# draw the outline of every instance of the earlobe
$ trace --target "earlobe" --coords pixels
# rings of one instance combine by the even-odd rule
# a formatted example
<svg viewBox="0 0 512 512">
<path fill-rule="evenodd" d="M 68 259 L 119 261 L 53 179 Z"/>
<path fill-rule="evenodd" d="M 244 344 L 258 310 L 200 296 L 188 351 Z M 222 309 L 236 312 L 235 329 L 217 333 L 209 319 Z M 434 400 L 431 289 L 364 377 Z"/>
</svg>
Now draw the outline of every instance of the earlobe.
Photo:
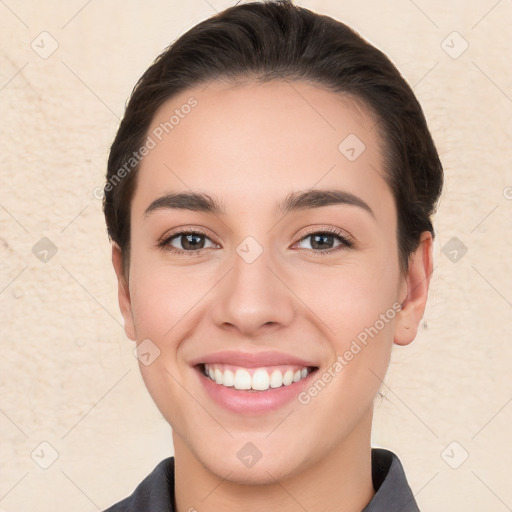
<svg viewBox="0 0 512 512">
<path fill-rule="evenodd" d="M 136 341 L 133 317 L 131 307 L 131 301 L 128 282 L 123 270 L 122 257 L 122 250 L 116 242 L 112 241 L 112 261 L 118 282 L 118 297 L 119 305 L 124 321 L 124 327 L 127 337 L 133 341 Z"/>
<path fill-rule="evenodd" d="M 415 252 L 411 255 L 408 270 L 404 280 L 403 287 L 406 291 L 407 295 L 403 298 L 402 308 L 396 316 L 394 342 L 399 345 L 406 345 L 412 342 L 415 338 L 417 334 L 419 324 L 423 316 L 427 300 L 430 281 L 433 269 L 433 238 L 430 232 L 426 231 L 421 234 L 420 242 Z"/>
</svg>

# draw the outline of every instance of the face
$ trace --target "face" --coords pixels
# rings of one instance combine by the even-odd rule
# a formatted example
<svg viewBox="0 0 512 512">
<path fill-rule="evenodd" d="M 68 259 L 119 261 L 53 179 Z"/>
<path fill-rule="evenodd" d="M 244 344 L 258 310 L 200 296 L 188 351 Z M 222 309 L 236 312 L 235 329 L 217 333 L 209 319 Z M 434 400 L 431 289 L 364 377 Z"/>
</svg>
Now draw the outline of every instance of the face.
<svg viewBox="0 0 512 512">
<path fill-rule="evenodd" d="M 397 245 L 397 214 L 392 193 L 384 179 L 382 148 L 373 118 L 350 98 L 302 82 L 232 85 L 214 81 L 209 86 L 193 88 L 167 102 L 156 114 L 148 134 L 156 143 L 142 160 L 131 210 L 131 251 L 128 283 L 121 274 L 119 252 L 114 248 L 113 259 L 119 279 L 119 298 L 127 335 L 138 342 L 143 379 L 158 408 L 172 426 L 176 453 L 183 453 L 217 475 L 241 482 L 263 483 L 299 473 L 336 454 L 369 443 L 373 400 L 385 375 L 393 342 L 405 344 L 413 340 L 423 310 L 429 273 L 428 253 L 419 250 L 408 275 L 400 274 Z M 178 109 L 179 121 L 161 131 Z M 406 306 L 398 313 L 399 306 L 407 296 Z M 204 374 L 211 370 L 214 380 Z"/>
</svg>

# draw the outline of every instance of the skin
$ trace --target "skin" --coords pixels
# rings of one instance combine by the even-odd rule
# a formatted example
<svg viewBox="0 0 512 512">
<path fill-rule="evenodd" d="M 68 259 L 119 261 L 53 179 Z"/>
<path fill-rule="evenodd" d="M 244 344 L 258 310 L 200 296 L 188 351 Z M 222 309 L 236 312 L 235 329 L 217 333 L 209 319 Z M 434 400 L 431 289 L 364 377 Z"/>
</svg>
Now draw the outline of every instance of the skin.
<svg viewBox="0 0 512 512">
<path fill-rule="evenodd" d="M 248 512 L 278 509 L 282 512 L 301 510 L 359 512 L 373 497 L 370 438 L 374 400 L 387 370 L 393 344 L 406 345 L 414 340 L 426 303 L 432 267 L 432 236 L 425 232 L 405 274 L 400 274 L 396 239 L 397 215 L 393 194 L 384 180 L 382 145 L 370 113 L 351 99 L 304 82 L 275 82 L 235 85 L 218 81 L 189 90 L 165 103 L 156 114 L 148 134 L 193 95 L 199 103 L 142 161 L 131 209 L 131 250 L 129 276 L 122 275 L 121 249 L 113 242 L 112 259 L 118 280 L 118 296 L 127 336 L 138 343 L 149 338 L 161 353 L 149 366 L 139 366 L 152 398 L 173 429 L 176 468 L 175 507 L 180 512 L 194 508 L 202 512 L 231 510 L 238 505 Z M 305 406 L 295 400 L 276 411 L 258 416 L 236 415 L 215 404 L 204 391 L 190 360 L 225 348 L 250 352 L 273 349 L 314 361 L 322 375 L 365 328 L 371 326 L 394 304 L 404 302 L 402 310 Z M 373 209 L 374 217 L 358 206 L 341 204 L 278 215 L 275 205 L 291 192 L 312 189 L 344 189 L 363 199 Z M 223 203 L 225 215 L 183 210 L 158 210 L 145 217 L 144 211 L 154 199 L 168 192 L 205 192 Z M 190 229 L 196 227 L 207 233 L 200 255 L 173 254 L 157 246 L 158 240 L 176 228 Z M 310 235 L 327 228 L 340 228 L 354 239 L 353 247 L 322 255 Z M 350 134 L 356 134 L 367 148 L 355 161 L 349 161 L 337 147 Z M 264 250 L 250 265 L 235 250 L 248 235 L 252 236 Z M 250 469 L 240 462 L 236 452 L 249 441 L 261 451 L 263 457 Z M 186 241 L 177 236 L 171 246 L 185 251 Z M 333 238 L 328 247 L 340 247 L 340 240 Z"/>
</svg>

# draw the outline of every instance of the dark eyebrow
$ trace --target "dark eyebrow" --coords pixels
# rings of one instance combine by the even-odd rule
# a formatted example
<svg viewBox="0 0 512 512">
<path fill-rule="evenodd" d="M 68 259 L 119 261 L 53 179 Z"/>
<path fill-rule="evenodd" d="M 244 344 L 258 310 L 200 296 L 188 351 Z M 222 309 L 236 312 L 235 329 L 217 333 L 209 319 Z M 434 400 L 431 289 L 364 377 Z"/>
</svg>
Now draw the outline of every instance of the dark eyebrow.
<svg viewBox="0 0 512 512">
<path fill-rule="evenodd" d="M 151 212 L 162 209 L 171 209 L 186 210 L 209 213 L 217 215 L 225 213 L 219 201 L 204 193 L 188 192 L 184 192 L 180 193 L 169 193 L 162 196 L 153 201 L 146 209 L 143 216 L 148 216 Z"/>
<path fill-rule="evenodd" d="M 349 192 L 341 190 L 309 190 L 304 192 L 293 192 L 288 195 L 283 202 L 277 205 L 276 210 L 276 215 L 280 213 L 284 215 L 292 211 L 316 208 L 332 205 L 341 204 L 356 206 L 365 210 L 375 218 L 375 214 L 368 204 L 359 197 Z M 148 216 L 151 212 L 162 209 L 174 209 L 208 213 L 216 215 L 225 214 L 223 207 L 219 201 L 204 193 L 190 192 L 182 192 L 180 193 L 169 193 L 162 196 L 153 201 L 144 212 L 144 216 Z"/>
<path fill-rule="evenodd" d="M 368 204 L 359 197 L 347 191 L 341 190 L 323 190 L 313 189 L 303 192 L 294 192 L 289 194 L 282 203 L 279 204 L 276 211 L 285 215 L 291 211 L 318 208 L 331 205 L 342 204 L 350 205 L 359 207 L 365 210 L 375 218 L 375 214 Z"/>
</svg>

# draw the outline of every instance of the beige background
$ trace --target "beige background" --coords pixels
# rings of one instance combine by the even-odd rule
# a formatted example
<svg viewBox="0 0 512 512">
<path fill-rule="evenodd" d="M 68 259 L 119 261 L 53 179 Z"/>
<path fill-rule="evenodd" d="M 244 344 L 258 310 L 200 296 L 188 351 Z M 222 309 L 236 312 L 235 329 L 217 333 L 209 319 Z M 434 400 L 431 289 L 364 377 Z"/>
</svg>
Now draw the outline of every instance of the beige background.
<svg viewBox="0 0 512 512">
<path fill-rule="evenodd" d="M 163 48 L 197 22 L 236 1 L 160 0 L 151 2 L 82 0 L 41 2 L 0 0 L 0 103 L 1 107 L 0 196 L 0 511 L 97 511 L 128 495 L 157 462 L 172 454 L 171 431 L 153 404 L 140 377 L 131 342 L 124 335 L 100 199 L 94 198 L 94 189 L 102 185 L 108 151 L 127 98 L 138 77 Z M 347 22 L 389 55 L 414 89 L 423 106 L 445 167 L 446 185 L 436 219 L 435 271 L 424 321 L 417 339 L 409 347 L 395 347 L 385 387 L 386 399 L 376 408 L 373 443 L 398 453 L 422 511 L 512 511 L 511 461 L 512 385 L 510 366 L 512 355 L 512 241 L 512 131 L 511 0 L 395 0 L 383 2 L 364 0 L 305 0 L 297 3 Z M 31 250 L 45 236 L 58 248 L 56 254 L 44 263 Z M 448 243 L 454 236 L 467 247 L 467 254 L 451 252 Z"/>
</svg>

